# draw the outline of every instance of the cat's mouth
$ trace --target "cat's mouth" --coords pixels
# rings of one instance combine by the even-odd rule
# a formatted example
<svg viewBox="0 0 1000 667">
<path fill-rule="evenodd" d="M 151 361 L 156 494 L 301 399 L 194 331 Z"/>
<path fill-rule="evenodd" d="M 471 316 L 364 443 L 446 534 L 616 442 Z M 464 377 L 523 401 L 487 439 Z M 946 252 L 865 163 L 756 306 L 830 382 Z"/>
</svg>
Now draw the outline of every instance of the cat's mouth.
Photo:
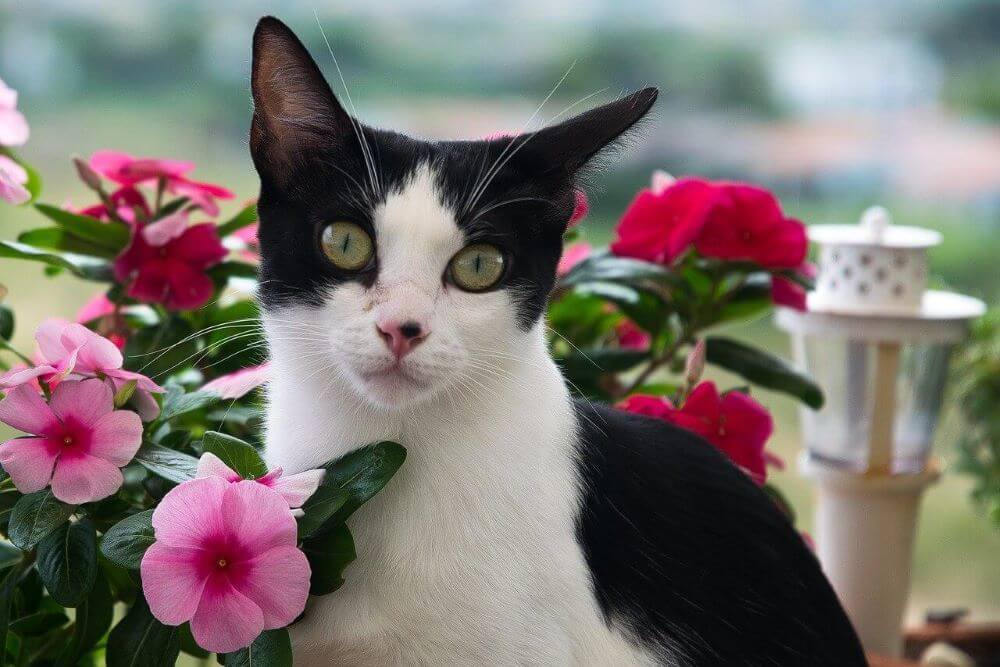
<svg viewBox="0 0 1000 667">
<path fill-rule="evenodd" d="M 363 379 L 367 382 L 382 385 L 387 385 L 394 388 L 423 388 L 427 386 L 427 382 L 416 375 L 404 365 L 397 362 L 378 370 L 362 374 Z"/>
</svg>

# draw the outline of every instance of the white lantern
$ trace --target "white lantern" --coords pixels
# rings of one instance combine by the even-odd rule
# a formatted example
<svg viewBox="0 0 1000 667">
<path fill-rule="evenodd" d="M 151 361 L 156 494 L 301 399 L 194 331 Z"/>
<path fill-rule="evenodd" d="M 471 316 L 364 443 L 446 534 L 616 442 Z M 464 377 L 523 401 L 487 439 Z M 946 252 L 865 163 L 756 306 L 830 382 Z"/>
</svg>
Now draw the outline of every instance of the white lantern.
<svg viewBox="0 0 1000 667">
<path fill-rule="evenodd" d="M 778 326 L 791 333 L 796 359 L 822 387 L 827 401 L 821 411 L 801 410 L 804 441 L 803 472 L 816 481 L 819 493 L 816 521 L 817 555 L 852 619 L 867 650 L 890 655 L 901 654 L 901 624 L 909 588 L 909 573 L 917 507 L 923 489 L 939 475 L 929 452 L 940 410 L 952 346 L 967 335 L 969 321 L 986 311 L 983 302 L 957 294 L 926 289 L 928 270 L 927 249 L 941 242 L 940 234 L 931 230 L 893 225 L 886 210 L 876 207 L 865 212 L 860 225 L 827 225 L 810 227 L 809 238 L 819 246 L 819 272 L 805 312 L 782 308 L 775 313 Z"/>
</svg>

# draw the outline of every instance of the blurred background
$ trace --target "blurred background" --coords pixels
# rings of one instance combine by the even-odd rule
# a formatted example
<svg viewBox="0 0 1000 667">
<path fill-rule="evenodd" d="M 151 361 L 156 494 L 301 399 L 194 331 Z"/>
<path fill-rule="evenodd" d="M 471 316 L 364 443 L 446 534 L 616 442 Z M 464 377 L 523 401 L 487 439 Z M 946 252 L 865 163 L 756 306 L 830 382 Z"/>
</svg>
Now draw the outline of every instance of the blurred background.
<svg viewBox="0 0 1000 667">
<path fill-rule="evenodd" d="M 931 254 L 936 282 L 998 304 L 1000 291 L 1000 3 L 993 0 L 672 0 L 520 0 L 498 3 L 482 0 L 194 1 L 0 0 L 0 77 L 21 93 L 20 106 L 32 126 L 32 139 L 20 152 L 46 178 L 42 200 L 61 205 L 90 203 L 67 158 L 105 148 L 198 162 L 193 177 L 223 184 L 238 193 L 222 217 L 255 195 L 256 181 L 248 156 L 250 34 L 259 15 L 273 12 L 293 27 L 343 94 L 320 30 L 321 24 L 343 70 L 358 114 L 367 122 L 427 137 L 477 137 L 499 130 L 519 130 L 562 75 L 570 72 L 536 119 L 545 122 L 586 97 L 575 111 L 649 84 L 662 88 L 658 108 L 643 137 L 587 186 L 593 211 L 583 227 L 590 243 L 605 244 L 621 211 L 654 169 L 758 182 L 778 192 L 787 211 L 808 223 L 852 222 L 873 202 L 889 206 L 897 222 L 939 229 L 946 241 Z M 951 472 L 926 495 L 918 535 L 910 619 L 917 622 L 929 608 L 968 607 L 979 620 L 1000 620 L 1000 534 L 969 503 L 967 480 Z M 46 315 L 71 316 L 95 288 L 68 277 L 45 281 L 37 265 L 3 261 L 0 278 L 19 317 L 17 344 L 30 350 L 33 327 Z M 794 407 L 789 399 L 764 395 L 779 422 L 771 447 L 791 463 L 800 444 Z M 811 490 L 791 466 L 775 478 L 791 497 L 807 530 L 811 522 Z M 0 237 L 9 238 L 41 221 L 37 212 L 0 207 Z M 787 354 L 787 340 L 763 320 L 734 333 Z M 953 409 L 938 431 L 937 454 L 948 464 L 960 426 Z"/>
</svg>

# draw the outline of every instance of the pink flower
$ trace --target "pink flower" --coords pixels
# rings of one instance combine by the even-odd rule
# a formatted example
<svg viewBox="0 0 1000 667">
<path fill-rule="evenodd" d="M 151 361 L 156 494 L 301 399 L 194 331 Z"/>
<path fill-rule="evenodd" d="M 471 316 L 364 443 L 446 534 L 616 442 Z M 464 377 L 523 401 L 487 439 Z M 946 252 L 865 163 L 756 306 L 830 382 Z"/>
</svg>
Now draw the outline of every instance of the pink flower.
<svg viewBox="0 0 1000 667">
<path fill-rule="evenodd" d="M 567 226 L 572 227 L 579 223 L 589 212 L 589 201 L 585 192 L 580 189 L 574 189 L 574 193 L 575 201 L 574 208 Z"/>
<path fill-rule="evenodd" d="M 313 469 L 284 477 L 282 468 L 278 467 L 263 476 L 252 481 L 271 489 L 280 495 L 288 504 L 294 515 L 302 515 L 299 509 L 317 489 L 323 478 L 325 471 L 321 469 Z M 199 460 L 196 478 L 213 477 L 221 478 L 231 483 L 243 482 L 243 478 L 212 453 L 204 453 Z"/>
<path fill-rule="evenodd" d="M 589 257 L 592 251 L 592 247 L 587 242 L 578 242 L 566 248 L 565 248 L 557 266 L 556 272 L 558 276 L 566 275 L 575 266 Z"/>
<path fill-rule="evenodd" d="M 215 476 L 184 482 L 167 493 L 154 512 L 152 519 L 156 541 L 144 554 L 140 567 L 143 591 L 153 615 L 164 624 L 175 626 L 189 621 L 195 642 L 208 651 L 226 653 L 246 647 L 264 630 L 285 627 L 304 610 L 309 590 L 311 571 L 305 555 L 296 547 L 297 525 L 282 497 L 262 484 L 246 481 L 231 483 Z"/>
<path fill-rule="evenodd" d="M 102 292 L 93 297 L 79 309 L 76 315 L 76 321 L 80 323 L 86 323 L 111 314 L 115 313 L 115 305 L 107 298 L 106 294 Z"/>
<path fill-rule="evenodd" d="M 120 468 L 129 463 L 141 444 L 143 427 L 139 417 L 135 412 L 114 409 L 113 394 L 110 386 L 98 380 L 61 382 L 54 391 L 48 405 L 31 386 L 23 385 L 10 391 L 0 403 L 0 421 L 33 436 L 10 440 L 0 446 L 0 462 L 20 492 L 29 493 L 41 490 L 51 483 L 53 496 L 72 505 L 96 501 L 115 493 L 124 483 Z"/>
<path fill-rule="evenodd" d="M 121 219 L 134 224 L 136 220 L 136 211 L 140 212 L 142 219 L 148 219 L 151 214 L 150 209 L 143 194 L 133 186 L 123 186 L 109 195 L 109 199 L 114 206 L 115 212 Z M 79 210 L 78 213 L 105 221 L 110 220 L 110 215 L 106 206 L 102 203 Z"/>
<path fill-rule="evenodd" d="M 123 152 L 104 150 L 93 153 L 89 163 L 92 169 L 107 178 L 124 186 L 133 186 L 141 183 L 163 179 L 167 190 L 175 195 L 187 197 L 191 203 L 201 208 L 207 215 L 214 216 L 219 212 L 215 199 L 231 199 L 234 195 L 229 190 L 217 185 L 190 180 L 185 175 L 196 167 L 192 162 L 150 158 L 136 158 Z"/>
<path fill-rule="evenodd" d="M 214 291 L 214 285 L 205 270 L 221 261 L 227 254 L 217 235 L 215 225 L 207 222 L 188 227 L 186 213 L 180 212 L 149 225 L 137 227 L 133 232 L 131 243 L 114 262 L 115 277 L 128 285 L 127 294 L 136 299 L 147 302 L 162 303 L 170 310 L 191 310 L 201 307 L 210 299 Z"/>
<path fill-rule="evenodd" d="M 773 303 L 802 311 L 807 310 L 807 294 L 805 289 L 796 282 L 780 275 L 771 275 L 771 298 Z M 813 279 L 817 274 L 817 266 L 805 261 L 797 270 L 799 274 Z"/>
<path fill-rule="evenodd" d="M 17 109 L 18 93 L 9 87 L 0 79 L 0 146 L 20 146 L 27 142 L 30 132 L 28 124 L 24 116 Z"/>
<path fill-rule="evenodd" d="M 669 264 L 686 250 L 698 235 L 718 195 L 716 188 L 707 181 L 696 178 L 684 178 L 667 184 L 659 174 L 654 175 L 654 187 L 640 191 L 626 210 L 616 229 L 617 239 L 611 244 L 611 251 L 616 255 L 665 264 Z"/>
<path fill-rule="evenodd" d="M 665 420 L 698 434 L 721 450 L 738 466 L 743 469 L 760 485 L 766 481 L 767 464 L 783 464 L 780 459 L 765 452 L 766 443 L 773 430 L 772 418 L 765 408 L 742 392 L 732 391 L 720 396 L 713 381 L 704 381 L 694 389 L 680 408 L 674 408 L 666 398 L 656 396 L 632 395 L 617 405 L 627 411 Z"/>
<path fill-rule="evenodd" d="M 795 268 L 802 264 L 806 257 L 808 243 L 804 225 L 797 220 L 785 217 L 776 198 L 769 192 L 758 187 L 737 183 L 716 185 L 717 196 L 695 240 L 695 248 L 704 256 L 730 260 L 750 260 L 766 268 Z"/>
<path fill-rule="evenodd" d="M 266 362 L 260 365 L 244 368 L 219 377 L 207 383 L 202 387 L 201 391 L 214 393 L 223 399 L 237 399 L 244 396 L 254 389 L 261 386 L 267 382 L 270 376 L 270 364 Z"/>
<path fill-rule="evenodd" d="M 16 205 L 22 204 L 31 198 L 30 192 L 24 187 L 28 180 L 27 170 L 6 155 L 0 155 L 0 199 L 9 203 Z"/>
<path fill-rule="evenodd" d="M 36 331 L 35 338 L 38 346 L 37 363 L 34 367 L 10 371 L 0 376 L 0 388 L 5 389 L 21 385 L 37 378 L 41 378 L 51 385 L 68 378 L 74 379 L 95 377 L 108 379 L 116 390 L 134 379 L 137 383 L 134 398 L 140 413 L 145 419 L 152 419 L 160 411 L 151 393 L 163 392 L 163 388 L 144 375 L 123 369 L 123 359 L 121 351 L 114 343 L 77 323 L 70 323 L 54 317 L 42 322 Z"/>
<path fill-rule="evenodd" d="M 241 228 L 230 236 L 242 242 L 242 247 L 238 249 L 240 256 L 249 261 L 256 262 L 260 260 L 260 251 L 258 233 L 259 223 L 255 223 Z"/>
<path fill-rule="evenodd" d="M 618 323 L 615 329 L 616 336 L 619 347 L 626 349 L 637 350 L 644 350 L 648 349 L 651 343 L 651 336 L 630 320 L 626 319 Z"/>
</svg>

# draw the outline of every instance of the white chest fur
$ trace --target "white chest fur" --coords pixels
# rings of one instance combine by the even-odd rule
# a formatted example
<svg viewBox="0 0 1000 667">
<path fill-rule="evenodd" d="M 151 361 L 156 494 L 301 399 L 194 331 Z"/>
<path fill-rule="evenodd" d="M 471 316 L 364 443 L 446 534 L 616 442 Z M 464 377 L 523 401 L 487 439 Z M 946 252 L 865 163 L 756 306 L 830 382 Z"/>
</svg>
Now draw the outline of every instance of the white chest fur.
<svg viewBox="0 0 1000 667">
<path fill-rule="evenodd" d="M 403 413 L 387 413 L 362 402 L 335 379 L 311 376 L 312 366 L 291 341 L 271 340 L 275 374 L 269 389 L 267 462 L 294 472 L 315 466 L 369 442 L 393 438 L 408 448 L 407 461 L 385 490 L 350 518 L 359 559 L 346 570 L 347 583 L 332 595 L 313 599 L 304 619 L 292 629 L 297 664 L 427 664 L 557 665 L 562 664 L 637 664 L 650 661 L 618 632 L 607 629 L 591 593 L 589 574 L 573 534 L 578 494 L 573 456 L 575 421 L 562 377 L 546 353 L 540 330 L 521 361 L 505 361 L 503 372 L 461 392 L 446 392 L 430 403 Z"/>
</svg>

